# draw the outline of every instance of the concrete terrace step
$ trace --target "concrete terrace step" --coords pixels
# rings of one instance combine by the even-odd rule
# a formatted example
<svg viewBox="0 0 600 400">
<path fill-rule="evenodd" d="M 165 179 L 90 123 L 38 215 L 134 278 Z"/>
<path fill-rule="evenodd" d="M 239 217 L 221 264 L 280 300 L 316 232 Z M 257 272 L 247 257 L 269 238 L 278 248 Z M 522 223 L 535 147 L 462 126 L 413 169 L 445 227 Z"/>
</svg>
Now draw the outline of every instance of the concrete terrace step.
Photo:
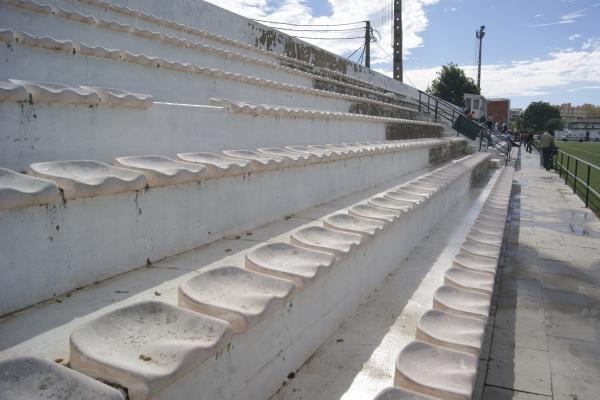
<svg viewBox="0 0 600 400">
<path fill-rule="evenodd" d="M 247 56 L 238 52 L 206 45 L 191 38 L 182 38 L 163 34 L 138 26 L 137 22 L 121 23 L 101 16 L 85 15 L 55 6 L 44 5 L 28 0 L 16 0 L 0 6 L 2 10 L 0 25 L 15 30 L 26 30 L 29 34 L 38 35 L 62 36 L 66 32 L 92 48 L 107 48 L 118 42 L 123 46 L 122 50 L 137 54 L 147 54 L 152 53 L 164 58 L 186 62 L 199 63 L 210 68 L 215 68 L 232 72 L 243 73 L 297 85 L 311 87 L 315 81 L 321 83 L 322 88 L 328 85 L 342 92 L 355 94 L 367 98 L 372 98 L 392 104 L 391 99 L 380 91 L 335 79 L 328 78 L 298 69 L 291 68 L 270 60 Z M 415 112 L 414 108 L 405 110 Z"/>
<path fill-rule="evenodd" d="M 341 398 L 373 398 L 383 389 L 393 384 L 395 364 L 399 349 L 414 339 L 420 316 L 431 307 L 433 293 L 444 280 L 444 273 L 452 263 L 452 259 L 459 250 L 463 238 L 469 234 L 469 230 L 494 186 L 501 171 L 493 170 L 477 179 L 473 187 L 453 207 L 427 236 L 406 257 L 398 258 L 395 262 L 397 266 L 376 289 L 329 337 L 305 365 L 296 372 L 294 379 L 288 379 L 281 389 L 271 400 L 310 398 L 318 399 Z M 436 196 L 429 201 L 437 203 Z M 446 191 L 453 191 L 452 185 Z M 403 387 L 399 390 L 407 392 Z"/>
<path fill-rule="evenodd" d="M 359 111 L 363 104 L 381 110 L 378 114 L 396 117 L 418 117 L 414 110 L 377 100 L 312 88 L 312 85 L 299 85 L 252 76 L 185 62 L 170 60 L 152 55 L 136 54 L 120 49 L 111 50 L 100 47 L 91 47 L 83 43 L 7 30 L 3 30 L 0 37 L 8 46 L 1 51 L 5 60 L 0 69 L 0 79 L 25 79 L 33 81 L 58 81 L 70 85 L 81 84 L 100 87 L 119 87 L 131 92 L 151 93 L 157 100 L 173 102 L 196 104 L 212 97 L 227 97 L 235 92 L 240 99 L 262 103 L 302 107 L 312 107 L 341 112 Z M 40 63 L 55 67 L 42 69 L 33 67 Z M 159 80 L 169 84 L 156 85 Z M 108 69 L 112 74 L 100 74 Z M 65 69 L 71 73 L 65 74 Z"/>
<path fill-rule="evenodd" d="M 429 156 L 432 146 L 444 142 L 437 139 L 429 141 L 416 141 L 372 143 L 362 151 L 335 156 L 331 153 L 321 153 L 321 158 L 307 156 L 302 158 L 303 164 L 289 164 L 285 158 L 248 151 L 225 151 L 229 156 L 214 154 L 180 154 L 185 162 L 158 156 L 117 157 L 114 165 L 92 160 L 56 161 L 30 164 L 28 171 L 40 179 L 9 172 L 3 175 L 0 184 L 1 201 L 7 209 L 1 215 L 0 231 L 6 233 L 8 240 L 2 242 L 2 252 L 7 255 L 5 262 L 19 272 L 3 280 L 2 290 L 11 294 L 0 307 L 0 314 L 5 314 L 65 292 L 196 247 L 244 229 L 250 229 L 306 208 L 429 166 Z M 46 281 L 22 281 L 35 286 L 23 291 L 16 283 L 28 273 L 46 277 Z M 316 173 L 326 184 L 315 186 L 312 178 Z M 132 232 L 145 232 L 131 243 Z M 31 253 L 23 239 L 39 250 Z M 93 230 L 84 229 L 91 225 Z"/>
<path fill-rule="evenodd" d="M 36 11 L 46 15 L 50 14 L 80 22 L 89 23 L 95 22 L 88 16 L 62 10 L 61 6 L 71 9 L 75 7 L 84 14 L 100 14 L 108 20 L 107 28 L 122 32 L 123 26 L 136 26 L 131 33 L 150 38 L 155 31 L 165 36 L 166 41 L 181 45 L 181 40 L 171 40 L 180 37 L 190 42 L 200 40 L 214 48 L 244 55 L 253 59 L 262 58 L 266 61 L 277 62 L 281 67 L 288 66 L 300 71 L 307 71 L 319 77 L 332 78 L 336 82 L 346 83 L 372 91 L 379 94 L 392 94 L 407 104 L 414 103 L 405 98 L 406 96 L 392 90 L 378 86 L 372 83 L 335 70 L 319 66 L 267 50 L 203 30 L 142 11 L 126 7 L 113 2 L 90 0 L 82 0 L 77 3 L 70 1 L 52 0 L 53 8 L 40 6 L 31 1 L 11 0 L 6 3 L 19 9 Z"/>
<path fill-rule="evenodd" d="M 445 284 L 437 289 L 433 295 L 433 309 L 426 312 L 420 317 L 414 341 L 403 348 L 397 358 L 395 374 L 395 385 L 424 394 L 451 400 L 470 399 L 473 392 L 478 365 L 478 357 L 481 350 L 489 312 L 496 268 L 500 255 L 499 246 L 496 240 L 491 240 L 492 244 L 475 243 L 470 237 L 477 237 L 477 231 L 473 230 L 485 219 L 503 231 L 509 202 L 514 171 L 513 167 L 506 167 L 497 180 L 472 228 L 454 261 L 454 265 L 445 272 Z M 493 206 L 495 217 L 489 217 L 490 206 Z M 478 252 L 487 256 L 476 255 Z M 485 267 L 480 267 L 483 260 Z"/>
<path fill-rule="evenodd" d="M 360 138 L 380 139 L 387 136 L 391 139 L 438 137 L 439 125 L 425 122 L 310 109 L 243 103 L 230 100 L 219 100 L 220 107 L 157 103 L 148 95 L 88 86 L 70 86 L 53 82 L 15 81 L 0 84 L 0 110 L 5 128 L 0 136 L 1 152 L 4 167 L 24 170 L 33 162 L 82 158 L 108 162 L 125 154 L 149 154 L 168 156 L 186 146 L 212 152 L 249 144 L 272 151 L 272 147 L 296 144 L 322 144 L 341 142 L 352 143 Z M 432 163 L 439 162 L 462 152 L 466 141 L 445 139 L 437 143 L 448 143 L 448 148 L 440 147 L 430 155 Z M 353 149 L 326 148 L 322 152 L 345 156 Z M 240 131 L 249 129 L 252 134 L 238 135 Z M 125 126 L 135 126 L 137 129 L 127 129 L 123 135 Z M 243 111 L 248 108 L 253 109 L 251 113 Z M 109 145 L 116 141 L 120 146 Z"/>
<path fill-rule="evenodd" d="M 298 219 L 292 222 L 307 225 L 290 230 L 287 220 L 281 221 L 283 234 L 265 233 L 266 243 L 255 235 L 259 243 L 249 241 L 250 247 L 230 257 L 205 265 L 193 260 L 203 252 L 207 254 L 216 251 L 210 246 L 196 254 L 183 255 L 164 262 L 165 271 L 177 272 L 178 266 L 185 266 L 175 279 L 155 280 L 158 285 L 120 301 L 105 300 L 86 313 L 57 329 L 43 331 L 24 342 L 0 353 L 0 358 L 11 357 L 24 351 L 48 358 L 67 355 L 64 333 L 74 329 L 70 341 L 70 364 L 73 369 L 124 387 L 131 399 L 158 398 L 184 398 L 194 393 L 208 399 L 264 399 L 275 391 L 287 372 L 300 366 L 329 334 L 387 275 L 397 259 L 405 255 L 469 188 L 473 169 L 485 168 L 488 158 L 484 154 L 471 156 L 428 173 L 435 176 L 450 171 L 454 178 L 446 189 L 438 191 L 430 201 L 393 220 L 388 229 L 378 231 L 371 241 L 359 241 L 360 251 L 332 261 L 337 245 L 321 241 L 322 251 L 289 247 L 293 234 L 313 226 L 323 226 L 327 216 L 309 221 Z M 49 304 L 39 306 L 1 322 L 0 343 L 15 339 L 13 329 L 28 318 L 53 306 Z M 225 321 L 175 307 L 178 303 L 231 320 L 246 321 L 246 325 L 235 323 L 235 330 Z M 329 273 L 316 274 L 313 280 L 303 279 L 303 290 L 292 290 L 296 281 L 306 274 L 307 263 L 313 271 L 323 268 Z M 136 281 L 151 270 L 142 269 L 117 278 L 114 282 Z M 364 205 L 373 194 L 356 194 L 348 198 L 348 207 L 357 200 Z M 242 269 L 248 263 L 265 266 L 260 273 Z M 82 290 L 66 300 L 85 305 L 77 299 L 90 291 Z M 337 214 L 347 209 L 337 200 L 331 203 Z M 113 283 L 109 281 L 92 290 L 114 290 Z M 235 240 L 226 240 L 214 247 L 235 246 Z M 282 272 L 299 278 L 284 281 Z M 264 247 L 281 242 L 289 246 Z M 51 340 L 53 346 L 39 346 Z M 239 332 L 230 338 L 232 330 Z M 160 264 L 152 269 L 160 270 Z"/>
</svg>

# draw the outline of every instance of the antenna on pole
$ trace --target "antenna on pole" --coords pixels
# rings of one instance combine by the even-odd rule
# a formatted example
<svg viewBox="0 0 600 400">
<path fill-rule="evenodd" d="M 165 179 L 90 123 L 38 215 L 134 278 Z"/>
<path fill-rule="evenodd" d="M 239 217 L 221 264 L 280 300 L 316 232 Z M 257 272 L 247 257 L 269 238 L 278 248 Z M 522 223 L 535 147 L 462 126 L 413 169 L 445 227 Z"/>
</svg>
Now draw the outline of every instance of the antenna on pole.
<svg viewBox="0 0 600 400">
<path fill-rule="evenodd" d="M 394 10 L 393 26 L 393 78 L 402 82 L 403 80 L 403 59 L 402 61 L 403 45 L 402 12 L 402 0 L 394 0 L 393 12 Z"/>
<path fill-rule="evenodd" d="M 481 73 L 482 51 L 482 42 L 485 35 L 485 27 L 483 24 L 477 32 L 476 30 L 476 37 L 479 41 L 478 65 L 477 86 L 477 87 L 481 93 Z"/>
</svg>

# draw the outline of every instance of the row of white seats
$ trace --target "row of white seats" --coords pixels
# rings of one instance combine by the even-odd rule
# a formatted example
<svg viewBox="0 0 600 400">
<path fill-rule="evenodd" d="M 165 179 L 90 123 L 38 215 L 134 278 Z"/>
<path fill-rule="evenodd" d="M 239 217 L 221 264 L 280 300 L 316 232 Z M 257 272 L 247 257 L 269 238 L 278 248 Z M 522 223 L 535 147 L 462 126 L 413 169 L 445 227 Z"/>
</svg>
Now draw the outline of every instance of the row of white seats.
<svg viewBox="0 0 600 400">
<path fill-rule="evenodd" d="M 255 115 L 266 115 L 286 117 L 307 118 L 320 118 L 333 119 L 356 120 L 369 121 L 417 126 L 437 127 L 441 127 L 440 124 L 424 121 L 400 118 L 396 118 L 364 114 L 320 110 L 265 104 L 258 104 L 245 101 L 240 101 L 225 99 L 209 98 L 209 104 L 215 106 L 227 108 L 229 111 Z"/>
<path fill-rule="evenodd" d="M 202 97 L 221 96 L 226 93 L 243 93 L 240 97 L 251 96 L 257 100 L 280 104 L 292 101 L 294 105 L 307 106 L 315 103 L 315 99 L 320 99 L 319 108 L 348 112 L 353 104 L 366 103 L 401 114 L 412 113 L 416 110 L 381 101 L 302 86 L 205 67 L 199 65 L 101 47 L 94 47 L 83 43 L 38 36 L 6 29 L 0 31 L 0 41 L 8 44 L 11 48 L 2 50 L 7 59 L 0 67 L 0 79 L 19 78 L 37 81 L 60 81 L 72 85 L 84 82 L 92 86 L 111 87 L 118 86 L 130 91 L 151 93 L 157 100 L 175 102 L 202 103 Z M 157 85 L 157 80 L 162 78 L 171 80 L 169 84 Z M 215 86 L 215 80 L 222 81 L 224 87 Z M 176 75 L 169 77 L 161 71 L 167 71 Z M 292 99 L 288 98 L 290 92 L 297 94 Z M 68 69 L 70 74 L 64 74 L 62 69 Z M 38 65 L 47 65 L 44 69 L 37 68 Z M 113 72 L 106 75 L 107 68 Z M 178 78 L 181 82 L 172 82 Z M 94 80 L 88 83 L 91 76 Z"/>
<path fill-rule="evenodd" d="M 346 259 L 360 253 L 362 248 L 394 225 L 399 224 L 417 209 L 432 201 L 454 182 L 488 158 L 484 153 L 468 157 L 401 185 L 349 208 L 347 213 L 337 213 L 324 218 L 316 224 L 292 232 L 288 242 L 272 242 L 259 246 L 246 254 L 244 266 L 226 265 L 199 271 L 179 286 L 179 306 L 157 301 L 146 301 L 115 309 L 75 329 L 70 338 L 70 367 L 91 377 L 123 387 L 131 400 L 152 398 L 201 364 L 212 358 L 226 348 L 234 336 L 244 334 L 278 310 L 294 300 L 296 295 L 326 278 L 329 273 Z M 68 373 L 57 366 L 55 373 Z M 19 385 L 13 384 L 13 390 L 18 393 Z M 288 311 L 294 313 L 296 306 Z M 11 369 L 9 360 L 6 369 Z"/>
<path fill-rule="evenodd" d="M 477 373 L 478 364 L 489 314 L 498 262 L 500 256 L 511 193 L 514 168 L 505 167 L 484 204 L 479 215 L 462 245 L 450 268 L 445 272 L 443 285 L 434 292 L 433 308 L 419 318 L 415 340 L 403 348 L 397 357 L 394 384 L 397 388 L 388 388 L 377 396 L 377 400 L 425 399 L 464 400 L 471 399 Z"/>
<path fill-rule="evenodd" d="M 204 44 L 159 33 L 133 25 L 124 24 L 98 17 L 83 14 L 47 4 L 41 4 L 31 0 L 5 0 L 7 4 L 20 10 L 30 12 L 48 17 L 55 17 L 81 24 L 92 24 L 98 28 L 110 30 L 120 33 L 131 34 L 140 38 L 152 41 L 157 41 L 165 45 L 181 49 L 189 49 L 198 51 L 204 54 L 208 53 L 229 60 L 237 60 L 245 64 L 255 64 L 268 69 L 264 72 L 265 76 L 272 76 L 274 70 L 285 72 L 286 73 L 276 78 L 284 81 L 289 74 L 303 78 L 290 82 L 304 86 L 308 86 L 314 81 L 332 84 L 349 90 L 356 94 L 363 93 L 387 102 L 393 101 L 380 92 L 346 83 L 281 65 L 277 63 L 243 55 L 239 53 L 210 46 Z M 16 23 L 10 20 L 10 24 Z"/>
<path fill-rule="evenodd" d="M 196 182 L 209 179 L 263 172 L 273 170 L 368 156 L 430 146 L 445 143 L 439 139 L 425 139 L 421 140 L 299 146 L 289 146 L 285 148 L 262 148 L 255 151 L 247 150 L 224 150 L 222 154 L 210 153 L 180 153 L 177 160 L 162 156 L 134 156 L 117 158 L 113 166 L 102 162 L 87 160 L 45 162 L 31 164 L 28 175 L 22 174 L 0 167 L 0 210 L 4 210 L 56 202 L 59 198 L 58 188 L 62 191 L 64 200 L 110 195 L 130 191 L 140 190 L 146 187 L 168 186 Z"/>
<path fill-rule="evenodd" d="M 340 81 L 347 81 L 351 82 L 356 86 L 369 89 L 379 93 L 387 93 L 391 94 L 396 98 L 403 99 L 404 103 L 410 106 L 416 106 L 415 102 L 404 98 L 405 96 L 392 90 L 380 88 L 367 81 L 348 75 L 345 73 L 334 70 L 280 54 L 225 37 L 203 30 L 172 21 L 165 18 L 159 17 L 112 2 L 101 0 L 78 0 L 82 3 L 93 6 L 99 9 L 116 13 L 126 17 L 133 17 L 141 21 L 151 23 L 159 27 L 172 29 L 175 31 L 210 40 L 245 51 L 249 54 L 259 54 L 265 57 L 276 59 L 288 65 L 292 65 L 299 66 L 314 71 L 321 76 L 330 75 L 339 78 Z"/>
<path fill-rule="evenodd" d="M 94 106 L 98 105 L 116 107 L 146 108 L 151 107 L 154 101 L 151 95 L 134 93 L 112 88 L 101 88 L 85 86 L 73 87 L 58 83 L 42 82 L 35 82 L 11 79 L 7 82 L 0 81 L 0 101 L 31 102 L 41 102 L 70 104 L 86 106 Z"/>
<path fill-rule="evenodd" d="M 205 154 L 180 154 L 190 160 L 156 157 L 142 158 L 112 157 L 104 159 L 105 163 L 91 162 L 28 163 L 23 170 L 37 170 L 36 176 L 4 172 L 3 207 L 10 208 L 0 212 L 0 235 L 6 234 L 7 240 L 0 242 L 0 250 L 11 273 L 0 282 L 0 288 L 6 298 L 0 305 L 0 316 L 85 286 L 215 241 L 223 237 L 255 228 L 308 208 L 428 167 L 441 160 L 430 161 L 430 156 L 437 148 L 450 148 L 449 140 L 438 139 L 426 145 L 423 140 L 397 141 L 398 148 L 382 151 L 383 146 L 358 145 L 368 150 L 350 157 L 344 148 L 332 153 L 318 147 L 263 148 L 257 155 L 244 152 Z M 23 280 L 24 276 L 38 276 L 36 280 Z M 31 179 L 40 179 L 39 186 L 33 186 Z M 50 200 L 46 205 L 34 206 Z"/>
</svg>

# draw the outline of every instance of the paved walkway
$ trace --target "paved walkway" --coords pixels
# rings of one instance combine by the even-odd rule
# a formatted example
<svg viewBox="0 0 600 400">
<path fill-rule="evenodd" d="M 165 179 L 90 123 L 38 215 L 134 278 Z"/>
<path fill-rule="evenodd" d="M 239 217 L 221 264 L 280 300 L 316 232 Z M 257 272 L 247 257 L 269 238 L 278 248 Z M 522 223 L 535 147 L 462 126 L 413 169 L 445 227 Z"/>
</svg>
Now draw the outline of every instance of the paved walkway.
<svg viewBox="0 0 600 400">
<path fill-rule="evenodd" d="M 522 153 L 522 169 L 516 172 L 506 250 L 498 285 L 494 316 L 490 318 L 490 352 L 481 355 L 484 360 L 480 374 L 480 392 L 474 397 L 489 400 L 517 399 L 522 400 L 546 399 L 585 400 L 600 400 L 600 222 L 555 174 L 541 169 L 538 154 Z"/>
</svg>

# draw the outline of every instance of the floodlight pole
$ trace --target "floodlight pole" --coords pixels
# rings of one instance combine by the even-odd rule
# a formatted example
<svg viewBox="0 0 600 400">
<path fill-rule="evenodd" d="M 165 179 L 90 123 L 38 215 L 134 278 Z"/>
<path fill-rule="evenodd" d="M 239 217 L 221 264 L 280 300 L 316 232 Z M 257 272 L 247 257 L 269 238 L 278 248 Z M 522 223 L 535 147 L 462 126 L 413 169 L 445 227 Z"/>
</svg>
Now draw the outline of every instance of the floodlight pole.
<svg viewBox="0 0 600 400">
<path fill-rule="evenodd" d="M 393 78 L 402 82 L 403 80 L 403 61 L 402 56 L 403 50 L 402 7 L 402 0 L 394 0 L 393 36 L 394 41 L 393 44 Z"/>
<path fill-rule="evenodd" d="M 477 83 L 477 87 L 480 93 L 481 91 L 481 73 L 482 51 L 482 42 L 485 35 L 485 27 L 483 24 L 477 32 L 476 30 L 476 37 L 479 41 L 478 67 Z"/>
</svg>

